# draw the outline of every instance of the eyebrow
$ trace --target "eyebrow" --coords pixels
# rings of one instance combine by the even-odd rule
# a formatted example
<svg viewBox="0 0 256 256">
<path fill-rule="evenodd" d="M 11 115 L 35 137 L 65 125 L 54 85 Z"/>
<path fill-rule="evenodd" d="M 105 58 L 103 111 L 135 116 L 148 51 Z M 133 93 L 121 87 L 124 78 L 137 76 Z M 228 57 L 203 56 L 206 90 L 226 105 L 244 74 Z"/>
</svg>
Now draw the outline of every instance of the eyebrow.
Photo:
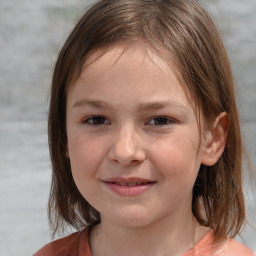
<svg viewBox="0 0 256 256">
<path fill-rule="evenodd" d="M 186 108 L 183 104 L 176 102 L 166 101 L 162 101 L 164 102 L 157 102 L 143 103 L 139 104 L 137 108 L 138 108 L 139 111 L 156 110 L 162 109 L 165 108 L 179 108 L 186 109 Z"/>
<path fill-rule="evenodd" d="M 165 108 L 177 108 L 186 109 L 186 106 L 182 104 L 177 102 L 166 101 L 156 102 L 158 101 L 155 102 L 143 103 L 138 104 L 138 106 L 136 106 L 137 110 L 140 111 L 159 110 Z M 99 109 L 113 108 L 111 104 L 109 104 L 106 102 L 98 100 L 79 100 L 72 106 L 75 107 L 80 107 L 87 106 Z"/>
<path fill-rule="evenodd" d="M 76 102 L 73 106 L 73 107 L 77 107 L 88 106 L 100 109 L 105 108 L 109 108 L 109 104 L 103 101 L 93 100 L 80 100 Z"/>
</svg>

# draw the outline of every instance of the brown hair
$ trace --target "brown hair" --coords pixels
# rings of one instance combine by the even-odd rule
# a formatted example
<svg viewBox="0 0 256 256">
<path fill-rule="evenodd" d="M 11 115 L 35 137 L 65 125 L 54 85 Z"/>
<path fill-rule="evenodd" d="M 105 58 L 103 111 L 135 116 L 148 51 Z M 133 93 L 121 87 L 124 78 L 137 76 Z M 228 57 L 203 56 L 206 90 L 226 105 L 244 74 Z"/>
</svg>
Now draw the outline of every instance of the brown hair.
<svg viewBox="0 0 256 256">
<path fill-rule="evenodd" d="M 49 218 L 54 233 L 64 227 L 67 222 L 78 230 L 88 225 L 94 225 L 100 222 L 99 212 L 93 208 L 79 192 L 73 180 L 69 160 L 66 156 L 66 145 L 67 141 L 66 126 L 66 97 L 67 89 L 73 79 L 77 78 L 85 61 L 92 52 L 98 49 L 106 49 L 116 44 L 142 42 L 154 49 L 161 55 L 173 62 L 177 68 L 177 76 L 196 104 L 196 110 L 198 114 L 202 113 L 206 124 L 210 124 L 219 113 L 226 112 L 229 118 L 229 132 L 224 152 L 218 162 L 213 166 L 201 166 L 193 191 L 192 211 L 195 217 L 200 224 L 210 227 L 215 231 L 215 240 L 220 241 L 238 234 L 245 219 L 245 209 L 241 181 L 242 159 L 242 151 L 240 129 L 238 116 L 234 93 L 232 73 L 227 55 L 221 39 L 211 19 L 205 10 L 200 6 L 196 0 L 102 0 L 91 7 L 80 20 L 68 38 L 59 55 L 53 75 L 49 116 L 49 143 L 53 172 L 49 205 Z"/>
</svg>

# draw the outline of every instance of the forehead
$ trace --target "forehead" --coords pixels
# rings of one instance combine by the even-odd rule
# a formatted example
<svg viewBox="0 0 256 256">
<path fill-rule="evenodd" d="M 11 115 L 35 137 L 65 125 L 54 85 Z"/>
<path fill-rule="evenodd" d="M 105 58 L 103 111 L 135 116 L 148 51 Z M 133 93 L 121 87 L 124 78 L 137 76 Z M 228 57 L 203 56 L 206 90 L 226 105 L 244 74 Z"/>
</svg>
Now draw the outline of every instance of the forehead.
<svg viewBox="0 0 256 256">
<path fill-rule="evenodd" d="M 128 45 L 117 46 L 107 49 L 100 49 L 90 54 L 84 64 L 79 77 L 72 85 L 69 91 L 68 96 L 76 91 L 76 95 L 79 97 L 82 92 L 93 95 L 93 97 L 103 95 L 109 95 L 109 90 L 114 94 L 120 93 L 120 88 L 122 88 L 122 92 L 126 94 L 125 100 L 128 101 L 128 95 L 131 95 L 141 101 L 151 100 L 153 102 L 157 102 L 159 97 L 163 100 L 167 101 L 178 102 L 179 99 L 188 106 L 188 103 L 182 87 L 176 77 L 175 73 L 176 71 L 174 66 L 169 64 L 152 49 L 142 44 L 136 44 L 138 45 L 126 46 Z M 138 96 L 133 92 L 137 92 Z M 79 88 L 81 89 L 75 89 L 74 87 Z"/>
<path fill-rule="evenodd" d="M 128 64 L 136 59 L 136 62 L 143 66 L 146 69 L 148 69 L 146 75 L 154 80 L 155 79 L 153 71 L 157 71 L 159 74 L 172 76 L 172 80 L 176 80 L 181 87 L 187 99 L 190 103 L 192 107 L 196 110 L 196 107 L 193 101 L 191 94 L 188 89 L 182 78 L 182 75 L 176 64 L 173 60 L 171 53 L 166 51 L 164 52 L 142 41 L 139 41 L 135 43 L 118 43 L 114 45 L 109 46 L 91 50 L 86 56 L 84 63 L 80 71 L 73 81 L 70 85 L 74 85 L 77 78 L 90 79 L 88 78 L 94 74 L 101 72 L 106 73 L 112 68 L 119 64 L 119 68 L 126 68 Z M 140 68 L 138 71 L 134 67 L 134 72 L 130 75 L 132 76 L 140 74 Z M 69 89 L 69 85 L 67 88 Z"/>
<path fill-rule="evenodd" d="M 143 68 L 148 70 L 147 76 L 151 76 L 152 71 L 159 73 L 159 74 L 172 76 L 173 78 L 177 80 L 176 73 L 177 75 L 177 70 L 174 64 L 172 63 L 171 58 L 165 56 L 160 52 L 156 50 L 152 47 L 145 43 L 138 43 L 128 44 L 120 44 L 109 47 L 102 48 L 91 51 L 86 57 L 84 63 L 78 76 L 85 78 L 85 76 L 91 75 L 96 72 L 106 73 L 114 68 L 127 69 L 128 64 L 133 63 L 138 66 L 140 65 L 144 67 Z M 140 69 L 134 69 L 133 75 L 136 74 L 140 74 Z"/>
<path fill-rule="evenodd" d="M 166 60 L 163 59 L 159 53 L 151 47 L 146 44 L 141 43 L 131 44 L 126 44 L 116 45 L 111 47 L 103 48 L 95 50 L 89 53 L 84 64 L 82 68 L 82 72 L 87 70 L 92 71 L 96 68 L 99 70 L 103 70 L 107 67 L 108 68 L 113 68 L 117 64 L 121 65 L 126 64 L 132 61 L 136 60 L 136 62 L 142 65 L 147 65 L 144 67 L 151 68 L 156 68 L 160 71 L 167 71 L 166 67 L 168 66 L 168 69 L 173 71 L 175 74 L 175 70 L 173 64 L 168 65 Z"/>
<path fill-rule="evenodd" d="M 81 70 L 78 80 L 81 79 L 85 82 L 90 82 L 90 80 L 97 80 L 97 83 L 101 81 L 114 79 L 118 76 L 121 84 L 122 78 L 126 78 L 130 76 L 130 80 L 139 79 L 147 80 L 148 83 L 153 82 L 157 83 L 156 79 L 159 80 L 159 89 L 161 89 L 161 80 L 167 79 L 167 76 L 171 83 L 179 84 L 175 75 L 175 68 L 171 65 L 167 64 L 153 49 L 141 44 L 131 45 L 120 45 L 106 49 L 100 49 L 93 52 L 88 56 Z M 126 79 L 126 83 L 129 83 L 129 79 Z M 123 77 L 120 74 L 122 73 Z"/>
</svg>

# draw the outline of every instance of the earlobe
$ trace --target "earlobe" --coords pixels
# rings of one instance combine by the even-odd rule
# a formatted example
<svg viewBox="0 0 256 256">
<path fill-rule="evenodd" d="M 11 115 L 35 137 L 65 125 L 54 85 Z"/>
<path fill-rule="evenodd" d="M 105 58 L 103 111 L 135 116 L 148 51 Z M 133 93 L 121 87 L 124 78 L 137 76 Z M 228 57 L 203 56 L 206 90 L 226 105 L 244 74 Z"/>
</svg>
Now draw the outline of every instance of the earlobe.
<svg viewBox="0 0 256 256">
<path fill-rule="evenodd" d="M 203 154 L 201 163 L 207 166 L 211 166 L 215 164 L 221 156 L 225 148 L 228 133 L 229 125 L 229 119 L 226 113 L 222 111 L 216 118 L 214 122 L 211 130 L 207 132 Z"/>
</svg>

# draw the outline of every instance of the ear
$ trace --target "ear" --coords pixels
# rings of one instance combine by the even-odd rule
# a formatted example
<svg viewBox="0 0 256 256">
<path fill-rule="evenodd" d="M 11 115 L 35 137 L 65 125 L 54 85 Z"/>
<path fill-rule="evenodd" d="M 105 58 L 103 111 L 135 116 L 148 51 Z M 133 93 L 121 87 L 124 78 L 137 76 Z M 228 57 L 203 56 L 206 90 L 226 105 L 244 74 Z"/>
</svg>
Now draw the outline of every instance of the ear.
<svg viewBox="0 0 256 256">
<path fill-rule="evenodd" d="M 228 133 L 229 125 L 229 119 L 226 113 L 224 112 L 223 112 L 217 116 L 210 131 L 208 131 L 205 137 L 205 143 L 203 151 L 202 159 L 201 163 L 207 166 L 211 166 L 215 164 L 221 156 L 225 148 Z"/>
</svg>

